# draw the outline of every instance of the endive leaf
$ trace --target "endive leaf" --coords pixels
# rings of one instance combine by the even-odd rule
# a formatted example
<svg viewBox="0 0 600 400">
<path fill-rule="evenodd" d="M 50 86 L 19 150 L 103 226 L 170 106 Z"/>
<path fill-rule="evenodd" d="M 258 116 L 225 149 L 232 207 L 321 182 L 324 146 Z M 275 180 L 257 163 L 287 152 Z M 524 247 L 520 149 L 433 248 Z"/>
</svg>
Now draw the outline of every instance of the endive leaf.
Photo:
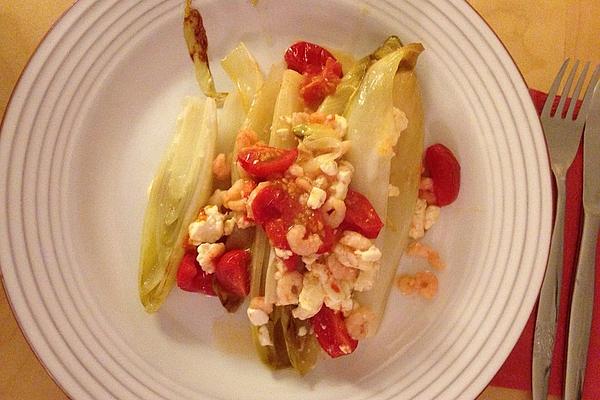
<svg viewBox="0 0 600 400">
<path fill-rule="evenodd" d="M 187 229 L 209 197 L 212 184 L 212 170 L 211 165 L 214 158 L 217 132 L 216 105 L 214 99 L 189 98 L 178 120 L 175 134 L 153 180 L 145 215 L 142 234 L 139 276 L 139 291 L 140 299 L 147 312 L 157 311 L 174 285 L 177 269 L 184 253 L 182 244 L 187 235 Z"/>
<path fill-rule="evenodd" d="M 221 61 L 221 66 L 233 82 L 239 93 L 244 110 L 248 112 L 255 95 L 264 82 L 264 77 L 255 59 L 251 54 L 243 42 L 241 42 L 224 58 Z"/>
<path fill-rule="evenodd" d="M 189 54 L 194 64 L 196 79 L 203 93 L 209 97 L 213 97 L 216 101 L 218 106 L 221 107 L 227 94 L 216 91 L 209 65 L 207 52 L 208 50 L 208 42 L 206 32 L 203 23 L 202 17 L 199 11 L 191 6 L 191 0 L 186 0 L 185 5 L 183 26 L 184 36 L 187 46 Z"/>
<path fill-rule="evenodd" d="M 394 79 L 393 103 L 395 107 L 404 112 L 408 120 L 408 126 L 400 135 L 398 142 L 394 149 L 396 154 L 391 160 L 390 176 L 389 183 L 399 188 L 399 196 L 388 198 L 387 215 L 383 235 L 381 267 L 374 285 L 370 291 L 360 293 L 357 298 L 360 304 L 369 307 L 378 317 L 369 332 L 370 336 L 375 334 L 383 317 L 389 294 L 400 259 L 409 242 L 408 234 L 418 194 L 423 150 L 424 124 L 420 89 L 414 67 L 418 56 L 422 50 L 422 46 L 418 44 L 406 46 L 412 49 L 401 62 L 399 70 Z"/>
<path fill-rule="evenodd" d="M 371 54 L 361 59 L 357 62 L 353 64 L 351 68 L 344 72 L 344 76 L 338 85 L 334 93 L 326 97 L 317 110 L 325 115 L 332 114 L 342 114 L 346 108 L 351 98 L 357 90 L 365 75 L 368 68 L 375 62 L 390 53 L 402 47 L 400 39 L 395 36 L 389 36 L 384 43 Z"/>
</svg>

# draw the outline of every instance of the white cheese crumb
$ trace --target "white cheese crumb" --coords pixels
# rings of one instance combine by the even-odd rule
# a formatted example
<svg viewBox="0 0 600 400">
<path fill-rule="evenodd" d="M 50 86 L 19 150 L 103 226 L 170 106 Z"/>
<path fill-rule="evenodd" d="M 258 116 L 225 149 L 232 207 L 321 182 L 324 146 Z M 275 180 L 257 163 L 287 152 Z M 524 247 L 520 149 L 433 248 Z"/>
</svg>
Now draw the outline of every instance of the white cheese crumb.
<svg viewBox="0 0 600 400">
<path fill-rule="evenodd" d="M 248 308 L 247 311 L 247 315 L 251 323 L 255 326 L 259 326 L 267 324 L 269 320 L 269 315 L 262 310 L 253 308 Z"/>
<path fill-rule="evenodd" d="M 266 325 L 263 325 L 259 327 L 258 332 L 258 337 L 260 345 L 264 347 L 265 346 L 272 346 L 273 344 L 270 337 L 268 329 Z"/>
<path fill-rule="evenodd" d="M 224 229 L 223 225 L 225 216 L 220 213 L 217 206 L 204 206 L 204 213 L 207 219 L 192 222 L 188 228 L 188 232 L 190 240 L 194 245 L 198 245 L 202 243 L 214 243 L 222 237 Z"/>
<path fill-rule="evenodd" d="M 302 337 L 307 335 L 308 333 L 308 331 L 306 327 L 304 326 L 302 326 L 298 328 L 297 336 Z"/>
<path fill-rule="evenodd" d="M 234 218 L 229 218 L 224 221 L 223 230 L 223 234 L 226 236 L 231 235 L 236 225 L 236 222 Z"/>
<path fill-rule="evenodd" d="M 400 195 L 400 191 L 398 187 L 391 184 L 389 184 L 388 189 L 388 197 L 397 197 Z"/>
<path fill-rule="evenodd" d="M 308 266 L 309 266 L 315 262 L 319 257 L 319 256 L 315 254 L 313 255 L 307 256 L 303 256 L 302 258 L 302 262 Z"/>
<path fill-rule="evenodd" d="M 310 318 L 318 313 L 322 306 L 325 294 L 324 292 L 318 275 L 312 272 L 304 274 L 302 289 L 299 296 L 298 307 L 291 311 L 295 318 L 303 320 Z"/>
<path fill-rule="evenodd" d="M 425 211 L 424 224 L 424 229 L 427 230 L 431 228 L 437 221 L 439 219 L 440 213 L 440 207 L 433 205 L 428 205 Z"/>
<path fill-rule="evenodd" d="M 361 250 L 355 250 L 354 254 L 358 255 L 361 261 L 370 262 L 375 262 L 380 260 L 382 256 L 381 252 L 375 245 L 371 245 L 368 249 L 363 251 Z"/>
<path fill-rule="evenodd" d="M 197 260 L 201 267 L 205 272 L 210 274 L 214 273 L 216 265 L 215 264 L 215 260 L 219 258 L 225 251 L 225 245 L 222 243 L 201 243 L 197 248 L 198 255 L 197 256 Z"/>
<path fill-rule="evenodd" d="M 310 194 L 307 201 L 307 206 L 312 209 L 317 209 L 321 207 L 325 201 L 326 199 L 326 193 L 324 190 L 317 187 L 313 187 L 311 190 Z"/>
<path fill-rule="evenodd" d="M 275 247 L 274 250 L 276 256 L 284 260 L 286 260 L 292 256 L 293 254 L 294 253 L 290 250 L 283 249 Z"/>
</svg>

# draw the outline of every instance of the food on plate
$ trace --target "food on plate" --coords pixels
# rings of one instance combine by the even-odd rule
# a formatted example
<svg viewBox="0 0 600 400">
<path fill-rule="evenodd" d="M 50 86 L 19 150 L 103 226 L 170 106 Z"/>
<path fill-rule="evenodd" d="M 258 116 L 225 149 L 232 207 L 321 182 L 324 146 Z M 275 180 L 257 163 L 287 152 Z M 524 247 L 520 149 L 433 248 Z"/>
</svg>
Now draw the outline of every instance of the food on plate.
<svg viewBox="0 0 600 400">
<path fill-rule="evenodd" d="M 200 12 L 185 1 L 184 32 L 200 88 L 207 97 L 187 99 L 172 142 L 152 183 L 143 226 L 139 282 L 140 299 L 147 312 L 157 311 L 175 283 L 182 290 L 217 297 L 228 312 L 234 312 L 247 301 L 246 312 L 260 359 L 272 368 L 294 367 L 301 375 L 313 368 L 322 350 L 333 358 L 353 353 L 361 340 L 377 333 L 403 251 L 426 260 L 436 269 L 445 266 L 436 250 L 418 241 L 439 217 L 440 208 L 456 200 L 460 183 L 460 167 L 452 152 L 440 144 L 428 148 L 423 159 L 423 113 L 415 66 L 424 46 L 418 43 L 404 45 L 393 35 L 370 54 L 354 62 L 340 62 L 331 51 L 319 45 L 303 41 L 292 44 L 265 76 L 248 48 L 241 42 L 220 63 L 235 87 L 230 93 L 217 92 L 208 66 L 207 39 Z M 415 277 L 398 277 L 396 284 L 406 293 L 418 292 L 424 297 L 432 299 L 439 283 L 432 272 L 419 272 Z"/>
</svg>

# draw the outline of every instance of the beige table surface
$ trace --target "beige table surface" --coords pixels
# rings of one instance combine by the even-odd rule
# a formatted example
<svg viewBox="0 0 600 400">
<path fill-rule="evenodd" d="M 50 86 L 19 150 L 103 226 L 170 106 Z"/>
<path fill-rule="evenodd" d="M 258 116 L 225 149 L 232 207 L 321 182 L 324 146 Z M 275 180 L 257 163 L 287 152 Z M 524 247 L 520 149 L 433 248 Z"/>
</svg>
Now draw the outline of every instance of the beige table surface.
<svg viewBox="0 0 600 400">
<path fill-rule="evenodd" d="M 512 55 L 530 87 L 544 89 L 548 88 L 558 67 L 565 57 L 576 57 L 596 63 L 600 63 L 600 0 L 469 0 L 470 4 L 477 10 L 496 32 Z M 49 28 L 71 4 L 74 0 L 0 0 L 0 114 L 3 115 L 11 92 L 28 59 Z M 17 325 L 3 290 L 0 290 L 0 400 L 58 400 L 68 398 L 51 379 L 32 352 Z M 531 398 L 529 393 L 513 390 L 488 387 L 479 400 L 517 400 Z"/>
</svg>

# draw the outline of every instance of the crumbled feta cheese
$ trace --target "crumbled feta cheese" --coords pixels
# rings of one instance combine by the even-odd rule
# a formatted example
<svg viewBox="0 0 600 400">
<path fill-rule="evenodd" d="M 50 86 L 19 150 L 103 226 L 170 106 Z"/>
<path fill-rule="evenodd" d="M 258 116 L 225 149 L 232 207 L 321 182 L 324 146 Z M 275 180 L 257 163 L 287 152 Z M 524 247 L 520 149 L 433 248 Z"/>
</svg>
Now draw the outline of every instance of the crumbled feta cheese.
<svg viewBox="0 0 600 400">
<path fill-rule="evenodd" d="M 293 254 L 294 253 L 290 250 L 283 249 L 275 247 L 274 250 L 276 256 L 284 260 L 286 260 L 292 256 Z"/>
<path fill-rule="evenodd" d="M 308 333 L 308 329 L 304 326 L 300 326 L 298 329 L 297 336 L 302 337 L 306 336 Z"/>
<path fill-rule="evenodd" d="M 210 274 L 214 273 L 216 265 L 215 262 L 225 251 L 225 245 L 222 243 L 201 243 L 197 248 L 198 255 L 197 256 L 197 260 L 201 267 L 205 272 Z"/>
<path fill-rule="evenodd" d="M 295 177 L 302 177 L 304 174 L 303 168 L 299 165 L 295 163 L 288 168 L 287 172 L 291 175 Z"/>
<path fill-rule="evenodd" d="M 372 244 L 370 240 L 364 236 L 357 232 L 351 231 L 344 231 L 339 241 L 341 244 L 352 248 L 358 250 L 366 250 L 370 248 Z"/>
<path fill-rule="evenodd" d="M 319 256 L 315 254 L 313 255 L 307 256 L 303 256 L 302 258 L 302 262 L 308 266 L 309 266 L 315 262 L 319 257 Z"/>
<path fill-rule="evenodd" d="M 323 163 L 319 166 L 322 172 L 329 176 L 336 176 L 338 172 L 338 168 L 337 164 L 335 160 L 330 160 Z"/>
<path fill-rule="evenodd" d="M 240 212 L 233 212 L 232 214 L 235 221 L 236 225 L 239 229 L 246 229 L 255 225 L 255 223 L 247 217 L 244 213 Z"/>
<path fill-rule="evenodd" d="M 223 235 L 228 236 L 232 233 L 236 225 L 236 220 L 233 218 L 228 218 L 224 220 L 223 229 Z"/>
<path fill-rule="evenodd" d="M 220 213 L 217 206 L 206 206 L 203 211 L 206 219 L 192 222 L 188 228 L 188 232 L 190 240 L 194 245 L 198 245 L 202 243 L 213 243 L 217 241 L 222 237 L 224 229 L 223 225 L 224 221 L 225 215 Z"/>
<path fill-rule="evenodd" d="M 265 346 L 272 346 L 273 344 L 270 337 L 268 329 L 266 325 L 263 325 L 259 327 L 258 332 L 258 337 L 260 345 L 264 347 Z"/>
<path fill-rule="evenodd" d="M 326 199 L 326 192 L 323 190 L 315 186 L 311 190 L 310 194 L 307 201 L 307 206 L 312 209 L 317 209 L 321 207 L 325 201 Z"/>
<path fill-rule="evenodd" d="M 380 250 L 374 245 L 371 245 L 368 249 L 363 251 L 361 250 L 355 250 L 354 253 L 359 256 L 359 257 L 361 261 L 370 262 L 375 262 L 380 260 L 382 255 Z"/>
<path fill-rule="evenodd" d="M 353 286 L 353 282 L 343 281 L 337 281 L 334 279 L 330 279 L 327 285 L 323 287 L 325 293 L 324 304 L 329 308 L 333 310 L 346 311 L 352 311 L 353 302 L 351 297 Z"/>
<path fill-rule="evenodd" d="M 436 223 L 439 218 L 440 214 L 440 207 L 433 205 L 428 205 L 425 211 L 424 224 L 424 230 L 428 230 Z"/>
<path fill-rule="evenodd" d="M 267 324 L 269 320 L 269 315 L 262 310 L 260 309 L 251 308 L 247 308 L 247 315 L 252 325 L 257 326 L 259 326 Z"/>
<path fill-rule="evenodd" d="M 388 189 L 388 197 L 397 197 L 400 195 L 400 191 L 398 187 L 391 184 L 389 184 Z"/>
<path fill-rule="evenodd" d="M 294 304 L 298 304 L 299 299 L 299 295 L 302 289 L 303 281 L 303 275 L 297 271 L 285 271 L 277 282 L 276 290 L 277 300 L 276 305 L 281 305 L 279 306 Z"/>
<path fill-rule="evenodd" d="M 320 281 L 319 276 L 312 271 L 304 274 L 302 289 L 299 296 L 298 307 L 291 311 L 295 318 L 303 320 L 310 318 L 318 313 L 323 304 L 325 294 Z"/>
</svg>

